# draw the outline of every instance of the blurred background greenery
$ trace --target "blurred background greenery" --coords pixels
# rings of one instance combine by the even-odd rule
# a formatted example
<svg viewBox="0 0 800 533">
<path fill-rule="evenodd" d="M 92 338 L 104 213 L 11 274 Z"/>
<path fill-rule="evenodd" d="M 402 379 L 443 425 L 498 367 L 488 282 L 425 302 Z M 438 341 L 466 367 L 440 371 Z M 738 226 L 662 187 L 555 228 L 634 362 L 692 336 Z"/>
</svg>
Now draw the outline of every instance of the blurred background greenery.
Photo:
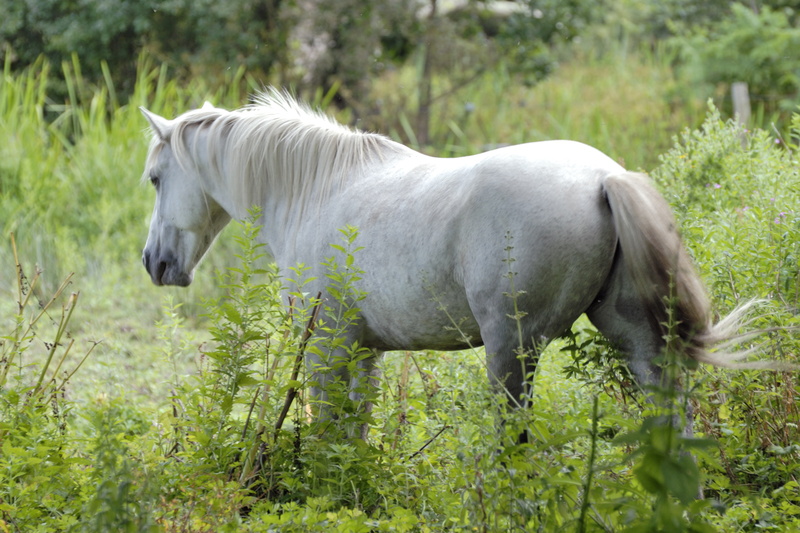
<svg viewBox="0 0 800 533">
<path fill-rule="evenodd" d="M 729 83 L 740 81 L 750 84 L 751 96 L 763 120 L 772 120 L 793 109 L 798 99 L 800 57 L 796 52 L 800 39 L 796 0 L 757 1 L 699 0 L 539 0 L 498 1 L 452 0 L 341 0 L 333 3 L 316 0 L 230 0 L 225 2 L 176 0 L 3 0 L 0 4 L 4 16 L 0 26 L 0 51 L 12 73 L 20 71 L 44 57 L 54 68 L 46 88 L 53 103 L 75 100 L 61 65 L 79 56 L 83 81 L 109 87 L 116 101 L 126 103 L 134 92 L 141 54 L 169 67 L 169 78 L 186 82 L 200 78 L 211 88 L 226 84 L 232 73 L 244 69 L 256 82 L 290 86 L 302 94 L 331 91 L 337 107 L 348 108 L 366 129 L 384 127 L 387 94 L 375 93 L 377 81 L 408 64 L 418 69 L 415 87 L 396 87 L 393 96 L 418 119 L 425 113 L 420 107 L 434 106 L 473 83 L 496 76 L 500 68 L 530 87 L 558 73 L 565 63 L 627 62 L 630 54 L 645 55 L 679 77 L 667 97 L 673 106 L 714 95 L 724 104 Z M 452 86 L 437 92 L 429 87 L 435 77 L 445 75 Z M 415 134 L 424 146 L 429 144 L 424 123 L 415 122 Z"/>
</svg>

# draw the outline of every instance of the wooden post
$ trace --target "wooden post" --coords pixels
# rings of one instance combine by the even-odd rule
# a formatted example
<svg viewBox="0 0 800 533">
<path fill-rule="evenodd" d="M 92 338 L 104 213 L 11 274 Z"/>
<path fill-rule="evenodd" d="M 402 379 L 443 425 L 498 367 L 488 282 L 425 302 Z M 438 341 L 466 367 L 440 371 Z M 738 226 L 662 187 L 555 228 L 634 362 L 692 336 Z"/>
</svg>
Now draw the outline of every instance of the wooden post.
<svg viewBox="0 0 800 533">
<path fill-rule="evenodd" d="M 749 122 L 751 111 L 748 84 L 745 82 L 736 82 L 732 84 L 731 91 L 732 95 L 734 115 L 736 121 L 743 126 L 746 127 Z"/>
<path fill-rule="evenodd" d="M 747 82 L 736 82 L 732 84 L 731 90 L 734 114 L 734 118 L 743 130 L 748 126 L 751 114 L 751 110 L 748 86 Z M 744 149 L 747 144 L 747 136 L 744 130 L 741 133 L 741 144 Z"/>
</svg>

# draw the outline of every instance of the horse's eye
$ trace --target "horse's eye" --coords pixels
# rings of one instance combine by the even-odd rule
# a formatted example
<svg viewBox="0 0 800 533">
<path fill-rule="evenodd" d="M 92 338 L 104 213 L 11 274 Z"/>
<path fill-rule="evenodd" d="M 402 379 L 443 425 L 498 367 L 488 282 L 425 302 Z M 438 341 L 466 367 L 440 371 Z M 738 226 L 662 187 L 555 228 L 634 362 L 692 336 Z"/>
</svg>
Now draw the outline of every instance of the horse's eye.
<svg viewBox="0 0 800 533">
<path fill-rule="evenodd" d="M 150 181 L 153 186 L 154 186 L 157 190 L 160 182 L 160 181 L 158 177 L 159 176 L 153 175 L 150 176 Z"/>
</svg>

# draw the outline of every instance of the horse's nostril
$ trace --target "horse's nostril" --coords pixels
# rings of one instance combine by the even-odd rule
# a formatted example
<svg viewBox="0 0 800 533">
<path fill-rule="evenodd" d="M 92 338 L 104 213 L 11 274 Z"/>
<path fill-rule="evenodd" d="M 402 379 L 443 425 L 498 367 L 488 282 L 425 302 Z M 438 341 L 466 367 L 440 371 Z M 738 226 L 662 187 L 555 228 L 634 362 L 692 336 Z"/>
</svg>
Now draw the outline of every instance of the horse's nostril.
<svg viewBox="0 0 800 533">
<path fill-rule="evenodd" d="M 169 264 L 167 260 L 160 260 L 152 254 L 145 250 L 142 255 L 142 261 L 145 268 L 150 275 L 153 282 L 157 285 L 162 285 L 164 276 L 168 268 Z"/>
<path fill-rule="evenodd" d="M 159 283 L 163 283 L 163 276 L 167 269 L 167 263 L 164 261 L 160 261 L 156 266 L 156 271 L 152 273 L 154 279 Z"/>
</svg>

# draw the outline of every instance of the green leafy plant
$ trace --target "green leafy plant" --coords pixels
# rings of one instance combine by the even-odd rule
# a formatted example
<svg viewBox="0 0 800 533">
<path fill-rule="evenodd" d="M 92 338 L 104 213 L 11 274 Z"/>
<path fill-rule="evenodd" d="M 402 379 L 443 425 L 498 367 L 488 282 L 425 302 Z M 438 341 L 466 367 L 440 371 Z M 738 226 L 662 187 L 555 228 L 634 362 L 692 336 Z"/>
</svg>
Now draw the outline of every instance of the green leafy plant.
<svg viewBox="0 0 800 533">
<path fill-rule="evenodd" d="M 157 500 L 155 490 L 142 467 L 142 460 L 132 456 L 131 442 L 147 432 L 150 424 L 140 414 L 132 410 L 121 400 L 114 400 L 108 405 L 102 405 L 90 410 L 86 415 L 91 427 L 92 436 L 87 452 L 93 459 L 92 469 L 84 488 L 87 493 L 80 524 L 80 529 L 101 532 L 157 532 L 162 530 L 156 523 L 154 512 Z"/>
</svg>

